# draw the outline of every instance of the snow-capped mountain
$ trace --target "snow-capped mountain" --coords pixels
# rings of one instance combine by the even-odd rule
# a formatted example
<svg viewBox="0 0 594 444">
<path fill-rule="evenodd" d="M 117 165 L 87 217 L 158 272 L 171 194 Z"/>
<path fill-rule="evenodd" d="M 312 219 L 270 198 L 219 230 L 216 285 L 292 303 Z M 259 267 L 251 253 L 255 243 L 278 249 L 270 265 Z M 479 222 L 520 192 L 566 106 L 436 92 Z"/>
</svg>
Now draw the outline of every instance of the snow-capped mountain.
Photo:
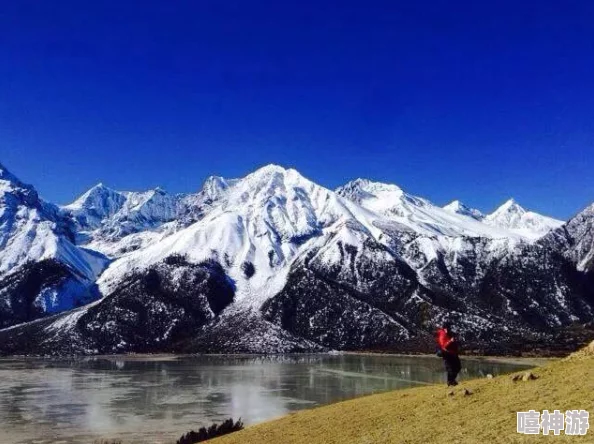
<svg viewBox="0 0 594 444">
<path fill-rule="evenodd" d="M 450 203 L 444 206 L 443 209 L 451 213 L 465 216 L 470 217 L 479 221 L 484 220 L 484 214 L 478 210 L 467 206 L 458 200 L 455 200 Z"/>
<path fill-rule="evenodd" d="M 72 203 L 63 207 L 66 211 L 70 213 L 78 226 L 80 231 L 86 231 L 99 228 L 103 221 L 115 215 L 123 206 L 127 199 L 125 195 L 109 188 L 100 183 L 90 189 Z"/>
<path fill-rule="evenodd" d="M 535 240 L 545 235 L 550 231 L 563 225 L 563 221 L 558 220 L 526 210 L 522 207 L 513 199 L 509 199 L 495 211 L 484 218 L 484 223 L 490 226 L 497 227 L 520 235 L 528 239 Z"/>
<path fill-rule="evenodd" d="M 230 187 L 234 184 L 233 180 L 229 181 L 221 177 L 215 176 L 211 176 L 205 180 L 200 193 L 202 195 L 205 202 L 210 203 L 218 201 L 225 196 Z"/>
<path fill-rule="evenodd" d="M 287 272 L 295 257 L 310 246 L 316 239 L 348 222 L 362 229 L 379 235 L 380 231 L 373 226 L 374 215 L 341 198 L 331 191 L 319 186 L 301 176 L 297 171 L 272 165 L 260 169 L 242 179 L 228 182 L 218 179 L 208 179 L 204 193 L 214 203 L 209 211 L 197 222 L 146 248 L 130 254 L 113 264 L 100 279 L 99 285 L 106 293 L 132 269 L 145 268 L 173 255 L 183 255 L 196 264 L 206 260 L 215 260 L 222 264 L 237 286 L 239 299 L 245 298 L 262 300 L 281 289 Z M 253 270 L 249 277 L 245 273 L 246 266 Z"/>
<path fill-rule="evenodd" d="M 384 216 L 388 219 L 419 234 L 429 236 L 446 236 L 450 237 L 463 236 L 499 238 L 519 238 L 516 234 L 495 226 L 489 226 L 475 220 L 439 207 L 427 200 L 407 193 L 396 185 L 373 182 L 366 179 L 356 179 L 337 189 L 337 194 L 373 212 Z"/>
<path fill-rule="evenodd" d="M 22 182 L 0 164 L 0 326 L 30 320 L 45 313 L 69 309 L 77 304 L 90 301 L 97 296 L 92 290 L 95 280 L 107 264 L 107 260 L 99 254 L 80 248 L 74 244 L 74 235 L 73 228 L 57 207 L 41 200 L 33 187 Z"/>
<path fill-rule="evenodd" d="M 116 191 L 101 184 L 96 185 L 82 195 L 72 203 L 61 208 L 73 220 L 78 230 L 77 239 L 79 244 L 102 253 L 111 258 L 116 258 L 133 251 L 144 248 L 202 218 L 224 195 L 229 185 L 223 178 L 213 176 L 206 180 L 200 192 L 195 193 L 171 195 L 161 188 L 140 192 Z"/>
<path fill-rule="evenodd" d="M 0 353 L 107 353 L 137 351 L 233 352 L 277 352 L 309 350 L 395 348 L 420 350 L 436 324 L 447 318 L 457 323 L 460 334 L 477 346 L 515 338 L 543 341 L 552 328 L 592 320 L 594 299 L 567 255 L 569 240 L 545 242 L 553 233 L 534 243 L 535 235 L 517 232 L 517 220 L 510 230 L 452 210 L 464 208 L 461 204 L 444 209 L 391 185 L 358 179 L 332 192 L 292 170 L 270 164 L 241 179 L 208 178 L 198 193 L 172 196 L 159 189 L 140 193 L 118 192 L 99 185 L 62 210 L 52 207 L 85 248 L 109 254 L 114 260 L 94 282 L 103 298 L 83 307 L 0 331 Z M 593 219 L 586 214 L 570 231 L 582 233 L 581 227 Z M 31 278 L 21 273 L 21 281 Z"/>
<path fill-rule="evenodd" d="M 178 217 L 180 197 L 171 195 L 159 188 L 143 192 L 118 192 L 100 184 L 89 190 L 72 203 L 63 207 L 65 211 L 71 214 L 80 231 L 85 232 L 97 230 L 105 236 L 116 240 L 130 233 L 153 229 Z"/>
<path fill-rule="evenodd" d="M 46 259 L 56 259 L 69 267 L 79 275 L 89 280 L 95 280 L 103 268 L 104 262 L 97 255 L 79 248 L 73 244 L 74 236 L 73 229 L 57 207 L 40 199 L 34 188 L 21 182 L 4 167 L 0 164 L 0 246 L 2 254 L 0 254 L 0 274 L 6 273 L 23 264 Z"/>
</svg>

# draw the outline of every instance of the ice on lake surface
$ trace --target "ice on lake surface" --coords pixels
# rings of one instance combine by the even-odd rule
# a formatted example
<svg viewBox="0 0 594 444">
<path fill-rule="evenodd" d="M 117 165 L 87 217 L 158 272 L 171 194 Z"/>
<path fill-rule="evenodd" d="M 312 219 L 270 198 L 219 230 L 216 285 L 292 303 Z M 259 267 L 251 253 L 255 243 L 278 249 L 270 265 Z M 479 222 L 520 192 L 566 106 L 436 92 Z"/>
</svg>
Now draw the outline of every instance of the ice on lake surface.
<svg viewBox="0 0 594 444">
<path fill-rule="evenodd" d="M 231 417 L 240 418 L 247 424 L 262 422 L 295 411 L 362 395 L 444 381 L 443 365 L 440 359 L 431 357 L 347 355 L 222 356 L 176 357 L 155 358 L 147 357 L 122 357 L 82 358 L 66 360 L 22 359 L 0 359 L 0 424 L 2 428 L 2 443 L 73 443 L 88 444 L 99 438 L 119 438 L 125 443 L 172 443 L 185 432 Z M 461 379 L 512 372 L 529 366 L 495 361 L 463 359 Z"/>
</svg>

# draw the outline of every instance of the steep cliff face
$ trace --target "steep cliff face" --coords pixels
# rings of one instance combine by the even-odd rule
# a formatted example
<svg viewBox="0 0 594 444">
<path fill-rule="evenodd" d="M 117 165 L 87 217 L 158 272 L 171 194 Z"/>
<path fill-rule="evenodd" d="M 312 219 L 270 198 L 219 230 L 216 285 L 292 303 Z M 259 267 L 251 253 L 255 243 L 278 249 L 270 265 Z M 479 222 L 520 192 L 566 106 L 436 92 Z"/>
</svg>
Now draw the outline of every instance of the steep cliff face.
<svg viewBox="0 0 594 444">
<path fill-rule="evenodd" d="M 561 252 L 571 261 L 576 264 L 577 269 L 581 271 L 588 272 L 594 271 L 594 203 L 579 213 L 562 226 L 550 232 L 540 240 L 541 244 L 557 251 Z"/>
</svg>

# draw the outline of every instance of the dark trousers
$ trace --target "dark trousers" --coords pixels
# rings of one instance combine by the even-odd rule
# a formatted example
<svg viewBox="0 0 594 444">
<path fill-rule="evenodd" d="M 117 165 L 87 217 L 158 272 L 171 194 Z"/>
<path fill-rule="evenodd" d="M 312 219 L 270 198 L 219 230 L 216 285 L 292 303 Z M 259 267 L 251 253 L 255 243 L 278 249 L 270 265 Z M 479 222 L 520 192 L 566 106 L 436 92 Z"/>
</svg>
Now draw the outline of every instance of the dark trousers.
<svg viewBox="0 0 594 444">
<path fill-rule="evenodd" d="M 444 352 L 443 357 L 446 373 L 447 371 L 447 379 L 448 383 L 454 383 L 461 369 L 461 363 L 459 358 L 456 354 Z"/>
</svg>

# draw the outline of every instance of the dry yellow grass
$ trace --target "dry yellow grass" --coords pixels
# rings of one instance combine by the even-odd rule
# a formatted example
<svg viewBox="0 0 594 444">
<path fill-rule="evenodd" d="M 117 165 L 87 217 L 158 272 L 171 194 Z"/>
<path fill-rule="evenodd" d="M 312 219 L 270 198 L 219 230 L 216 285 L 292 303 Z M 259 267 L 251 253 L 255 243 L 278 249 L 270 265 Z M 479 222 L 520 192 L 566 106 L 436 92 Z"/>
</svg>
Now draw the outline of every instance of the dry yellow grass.
<svg viewBox="0 0 594 444">
<path fill-rule="evenodd" d="M 364 397 L 314 409 L 298 412 L 277 420 L 253 426 L 239 432 L 213 440 L 213 444 L 315 444 L 319 443 L 364 444 L 387 443 L 504 443 L 563 442 L 594 443 L 594 354 L 584 350 L 574 358 L 555 362 L 533 370 L 538 380 L 512 382 L 510 375 L 489 379 L 466 381 L 455 388 L 453 397 L 445 386 L 433 386 L 397 391 Z M 529 411 L 585 409 L 591 413 L 591 427 L 587 436 L 550 436 L 521 435 L 516 433 L 516 411 Z M 466 397 L 462 391 L 466 388 L 473 392 Z"/>
</svg>

